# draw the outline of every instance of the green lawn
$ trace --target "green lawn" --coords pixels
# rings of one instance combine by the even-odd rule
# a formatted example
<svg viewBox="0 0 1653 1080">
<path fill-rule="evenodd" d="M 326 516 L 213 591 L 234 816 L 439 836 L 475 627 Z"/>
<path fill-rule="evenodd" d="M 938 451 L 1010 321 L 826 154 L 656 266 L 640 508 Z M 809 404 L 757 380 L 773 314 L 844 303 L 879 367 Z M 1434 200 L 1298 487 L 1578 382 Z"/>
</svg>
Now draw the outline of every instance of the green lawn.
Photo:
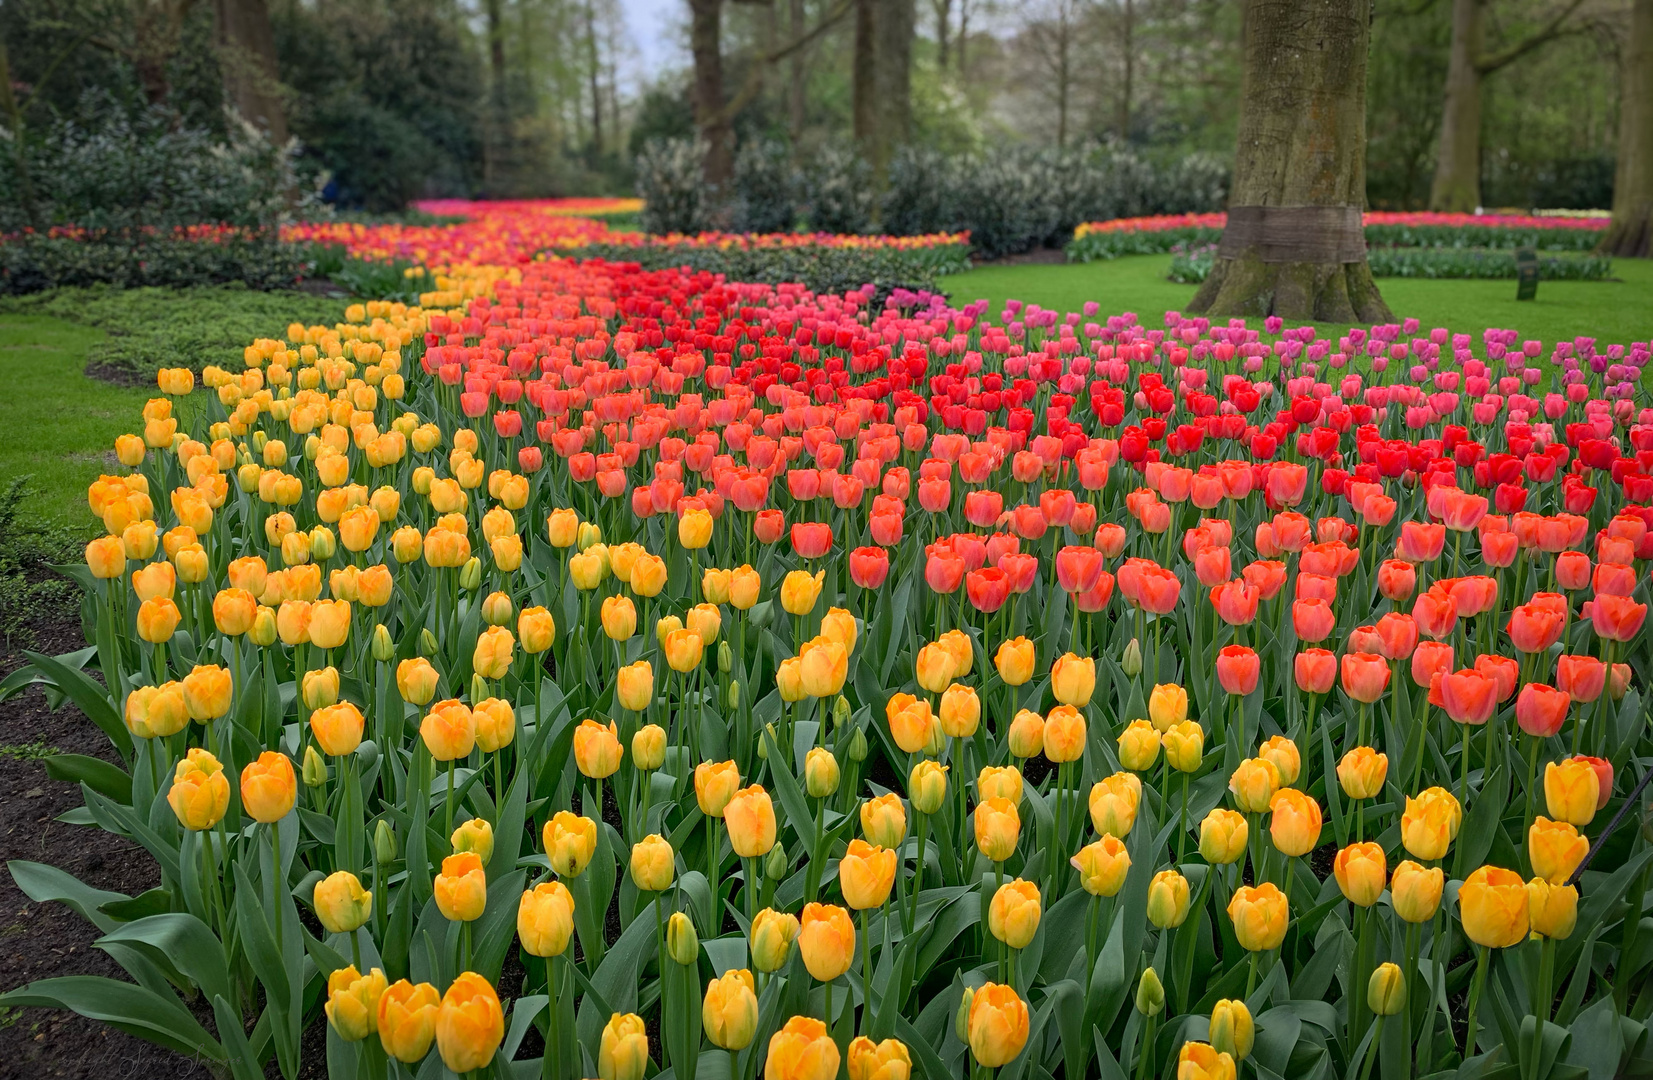
<svg viewBox="0 0 1653 1080">
<path fill-rule="evenodd" d="M 105 338 L 103 331 L 48 317 L 29 315 L 0 315 L 0 408 L 0 475 L 8 479 L 29 474 L 27 509 L 50 523 L 90 531 L 95 524 L 85 502 L 86 487 L 102 472 L 116 471 L 111 447 L 117 434 L 141 429 L 141 406 L 152 394 L 141 389 L 120 387 L 88 378 L 84 373 L 88 353 Z"/>
<path fill-rule="evenodd" d="M 1621 259 L 1614 261 L 1615 280 L 1600 282 L 1541 282 L 1536 301 L 1516 302 L 1514 281 L 1379 279 L 1379 288 L 1398 318 L 1416 317 L 1425 329 L 1440 326 L 1477 336 L 1486 327 L 1514 329 L 1524 337 L 1551 341 L 1579 336 L 1594 336 L 1601 345 L 1653 338 L 1653 261 Z M 1193 297 L 1196 287 L 1166 281 L 1170 255 L 1142 255 L 1086 264 L 989 266 L 942 279 L 942 287 L 958 305 L 984 297 L 990 301 L 989 315 L 996 319 L 1006 298 L 1014 298 L 1064 312 L 1081 310 L 1084 301 L 1098 301 L 1102 315 L 1133 311 L 1147 327 L 1159 327 L 1165 310 L 1180 310 Z M 1328 334 L 1337 328 L 1323 323 L 1318 328 Z"/>
</svg>

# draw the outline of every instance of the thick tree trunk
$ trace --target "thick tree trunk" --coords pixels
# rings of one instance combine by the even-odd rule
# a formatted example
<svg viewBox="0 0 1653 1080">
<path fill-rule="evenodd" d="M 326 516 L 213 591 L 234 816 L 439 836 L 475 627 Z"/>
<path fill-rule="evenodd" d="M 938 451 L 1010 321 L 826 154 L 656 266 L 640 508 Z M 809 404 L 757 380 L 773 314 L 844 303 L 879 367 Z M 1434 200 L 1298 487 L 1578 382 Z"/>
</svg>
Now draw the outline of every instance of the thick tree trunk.
<svg viewBox="0 0 1653 1080">
<path fill-rule="evenodd" d="M 226 95 L 247 120 L 264 130 L 273 143 L 280 146 L 288 140 L 288 129 L 282 97 L 273 35 L 265 0 L 217 0 L 215 7 L 215 31 Z"/>
<path fill-rule="evenodd" d="M 877 91 L 877 0 L 855 0 L 852 63 L 852 125 L 853 137 L 859 151 L 871 160 L 876 149 L 878 112 Z"/>
<path fill-rule="evenodd" d="M 877 29 L 876 83 L 880 106 L 875 143 L 874 165 L 881 176 L 894 148 L 910 140 L 912 119 L 911 98 L 911 63 L 913 42 L 916 29 L 916 9 L 914 0 L 877 0 Z"/>
<path fill-rule="evenodd" d="M 1365 187 L 1365 100 L 1370 0 L 1243 0 L 1244 58 L 1240 119 L 1228 221 L 1214 268 L 1187 310 L 1219 317 L 1276 315 L 1290 319 L 1348 323 L 1392 320 L 1369 272 L 1361 226 Z"/>
<path fill-rule="evenodd" d="M 721 0 L 691 0 L 691 47 L 694 69 L 694 100 L 697 128 L 706 145 L 704 172 L 707 183 L 716 188 L 722 188 L 732 176 L 731 124 L 724 114 L 724 93 L 721 54 Z"/>
<path fill-rule="evenodd" d="M 1433 211 L 1472 212 L 1480 205 L 1480 148 L 1483 23 L 1482 0 L 1453 0 L 1451 41 L 1436 164 L 1429 205 Z"/>
<path fill-rule="evenodd" d="M 1653 256 L 1653 0 L 1634 0 L 1631 12 L 1630 32 L 1621 56 L 1620 126 L 1617 153 L 1612 224 L 1597 249 L 1607 254 L 1644 258 Z"/>
</svg>

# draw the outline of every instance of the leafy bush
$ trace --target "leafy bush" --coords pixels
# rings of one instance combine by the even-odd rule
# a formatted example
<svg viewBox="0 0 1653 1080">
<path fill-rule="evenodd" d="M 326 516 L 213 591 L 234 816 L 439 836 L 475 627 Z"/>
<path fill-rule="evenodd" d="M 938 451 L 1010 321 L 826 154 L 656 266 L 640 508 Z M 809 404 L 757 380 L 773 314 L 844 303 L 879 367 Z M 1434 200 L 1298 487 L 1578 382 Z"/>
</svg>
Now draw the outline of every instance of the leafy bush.
<svg viewBox="0 0 1653 1080">
<path fill-rule="evenodd" d="M 734 183 L 733 230 L 741 232 L 766 233 L 789 231 L 796 225 L 798 217 L 798 184 L 786 145 L 774 140 L 751 140 L 741 148 L 734 162 Z"/>
<path fill-rule="evenodd" d="M 828 144 L 817 153 L 805 173 L 805 185 L 810 227 L 815 231 L 839 234 L 865 234 L 872 229 L 874 195 L 870 165 L 850 148 L 837 144 Z"/>
<path fill-rule="evenodd" d="M 1159 168 L 1127 148 L 1098 144 L 1068 149 L 1016 149 L 979 156 L 951 158 L 921 147 L 903 148 L 893 159 L 882 228 L 897 235 L 968 230 L 977 253 L 992 258 L 1062 243 L 1080 222 L 1150 213 L 1220 209 L 1226 199 L 1227 167 L 1212 155 L 1194 154 Z"/>
<path fill-rule="evenodd" d="M 658 139 L 645 144 L 636 161 L 636 194 L 646 201 L 639 222 L 644 231 L 651 234 L 692 233 L 703 231 L 707 226 L 707 203 L 702 168 L 705 152 L 704 143 L 697 139 Z"/>
<path fill-rule="evenodd" d="M 69 529 L 54 525 L 42 525 L 39 514 L 25 511 L 25 500 L 31 493 L 28 475 L 13 476 L 0 493 L 0 640 L 8 650 L 35 646 L 34 628 L 74 614 L 79 592 L 78 586 L 51 570 L 53 564 L 74 563 L 83 557 L 83 539 Z"/>
<path fill-rule="evenodd" d="M 99 118 L 85 123 L 67 119 L 36 133 L 31 129 L 14 152 L 0 155 L 0 234 L 65 225 L 84 230 L 94 239 L 120 240 L 138 230 L 212 223 L 259 230 L 276 224 L 293 210 L 312 212 L 318 208 L 303 192 L 294 165 L 295 147 L 276 147 L 248 123 L 231 117 L 225 138 L 206 128 L 190 126 L 169 110 L 157 107 L 129 110 L 104 97 L 96 95 L 82 105 L 81 113 Z M 290 202 L 296 192 L 301 198 L 296 208 Z"/>
<path fill-rule="evenodd" d="M 199 370 L 209 364 L 239 363 L 245 345 L 256 338 L 281 337 L 291 322 L 333 324 L 343 317 L 345 302 L 289 291 L 263 292 L 233 287 L 191 289 L 147 288 L 122 289 L 98 286 L 85 288 L 69 288 L 0 300 L 0 312 L 44 315 L 102 328 L 109 336 L 88 352 L 87 367 L 153 384 L 153 373 L 162 366 L 184 366 Z"/>
</svg>

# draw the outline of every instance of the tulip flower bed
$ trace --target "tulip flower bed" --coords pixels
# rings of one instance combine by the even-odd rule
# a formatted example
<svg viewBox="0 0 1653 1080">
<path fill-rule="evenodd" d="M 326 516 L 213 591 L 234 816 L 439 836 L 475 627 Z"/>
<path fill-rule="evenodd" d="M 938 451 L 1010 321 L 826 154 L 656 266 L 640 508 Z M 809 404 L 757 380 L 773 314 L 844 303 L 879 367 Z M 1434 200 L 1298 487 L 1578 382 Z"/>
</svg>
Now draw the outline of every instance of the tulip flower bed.
<svg viewBox="0 0 1653 1080">
<path fill-rule="evenodd" d="M 1378 248 L 1455 248 L 1511 250 L 1528 245 L 1545 251 L 1590 251 L 1607 227 L 1601 218 L 1422 212 L 1367 212 L 1364 217 L 1366 239 L 1375 259 Z M 1190 248 L 1218 242 L 1226 221 L 1226 213 L 1155 216 L 1079 224 L 1066 250 L 1070 262 L 1087 262 L 1130 254 L 1151 254 L 1171 251 L 1178 243 Z"/>
<path fill-rule="evenodd" d="M 888 287 L 934 288 L 939 276 L 970 269 L 968 234 L 939 234 L 907 237 L 788 233 L 760 234 L 711 233 L 658 236 L 612 229 L 598 214 L 634 212 L 637 200 L 570 199 L 479 202 L 452 200 L 420 203 L 425 213 L 464 214 L 469 219 L 458 225 L 410 226 L 333 222 L 292 226 L 282 229 L 283 240 L 335 249 L 367 266 L 352 268 L 348 283 L 379 297 L 394 295 L 411 301 L 426 291 L 444 291 L 449 287 L 432 279 L 452 275 L 493 280 L 543 255 L 636 262 L 646 270 L 687 267 L 726 275 L 731 280 L 776 284 L 801 281 L 821 292 L 843 292 L 870 283 Z"/>
<path fill-rule="evenodd" d="M 1446 247 L 1372 247 L 1367 252 L 1372 275 L 1379 278 L 1404 277 L 1434 279 L 1515 279 L 1518 268 L 1515 251 Z M 1591 254 L 1562 254 L 1546 252 L 1538 258 L 1539 278 L 1546 280 L 1603 280 L 1612 276 L 1612 259 Z M 1178 283 L 1195 284 L 1205 281 L 1216 259 L 1217 244 L 1211 243 L 1191 248 L 1181 245 L 1173 245 L 1169 279 Z"/>
<path fill-rule="evenodd" d="M 82 824 L 131 838 L 157 860 L 163 886 L 138 898 L 97 890 L 38 862 L 8 865 L 30 899 L 71 905 L 133 979 L 49 978 L 0 995 L 0 1005 L 67 1007 L 207 1061 L 238 1080 L 299 1073 L 302 1033 L 323 1022 L 331 1077 L 873 1078 L 1526 1076 L 1603 1079 L 1648 1067 L 1650 843 L 1642 830 L 1648 764 L 1646 574 L 1653 551 L 1653 413 L 1636 390 L 1649 348 L 1423 332 L 1411 321 L 1318 341 L 1311 328 L 1089 316 L 950 308 L 938 297 L 728 282 L 706 272 L 550 259 L 453 279 L 419 308 L 381 300 L 250 345 L 236 369 L 170 370 L 87 500 L 107 532 L 85 548 L 87 650 L 32 660 L 0 693 L 39 681 L 108 734 L 121 764 L 61 754 L 49 768 L 83 784 Z"/>
</svg>

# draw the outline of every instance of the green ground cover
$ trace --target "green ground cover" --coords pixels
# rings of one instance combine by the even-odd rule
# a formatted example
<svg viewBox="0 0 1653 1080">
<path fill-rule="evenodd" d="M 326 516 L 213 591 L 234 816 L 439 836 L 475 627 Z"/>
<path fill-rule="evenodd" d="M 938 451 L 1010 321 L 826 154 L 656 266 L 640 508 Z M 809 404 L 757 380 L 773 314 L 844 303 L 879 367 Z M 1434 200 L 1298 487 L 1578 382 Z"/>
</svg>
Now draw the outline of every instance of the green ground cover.
<svg viewBox="0 0 1653 1080">
<path fill-rule="evenodd" d="M 1478 336 L 1485 327 L 1514 328 L 1524 337 L 1550 341 L 1590 335 L 1604 345 L 1653 338 L 1653 260 L 1615 260 L 1612 280 L 1596 282 L 1541 281 L 1536 301 L 1516 302 L 1514 281 L 1390 279 L 1379 280 L 1381 291 L 1398 318 L 1416 317 L 1426 330 L 1437 325 Z M 944 278 L 941 284 L 956 305 L 986 297 L 995 319 L 1006 299 L 1014 298 L 1061 311 L 1079 311 L 1086 300 L 1098 301 L 1103 315 L 1134 311 L 1145 325 L 1158 326 L 1165 310 L 1180 310 L 1192 299 L 1197 287 L 1167 281 L 1170 255 L 1136 255 L 1085 264 L 1032 265 L 992 265 Z M 1316 325 L 1327 334 L 1340 328 L 1327 324 Z"/>
</svg>

